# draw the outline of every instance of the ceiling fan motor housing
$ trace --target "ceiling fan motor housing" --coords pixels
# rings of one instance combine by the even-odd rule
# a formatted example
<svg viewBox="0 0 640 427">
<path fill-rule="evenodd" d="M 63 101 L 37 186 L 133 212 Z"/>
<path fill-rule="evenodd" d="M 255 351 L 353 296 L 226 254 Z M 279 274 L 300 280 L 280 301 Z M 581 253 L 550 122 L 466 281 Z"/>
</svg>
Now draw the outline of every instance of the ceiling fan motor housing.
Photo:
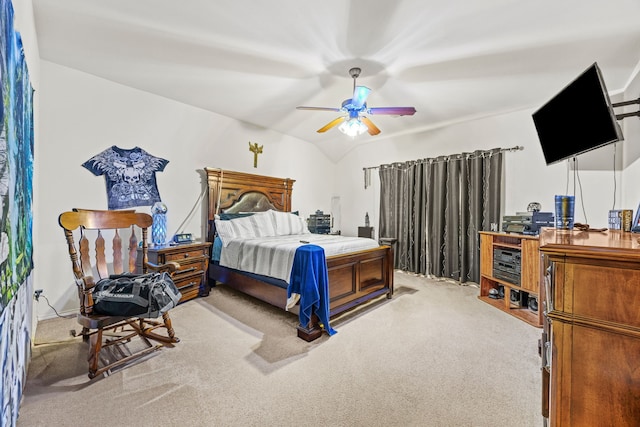
<svg viewBox="0 0 640 427">
<path fill-rule="evenodd" d="M 357 118 L 359 113 L 362 112 L 366 112 L 366 103 L 364 104 L 360 107 L 355 106 L 353 103 L 353 99 L 346 99 L 342 104 L 342 110 L 349 113 L 350 118 Z"/>
</svg>

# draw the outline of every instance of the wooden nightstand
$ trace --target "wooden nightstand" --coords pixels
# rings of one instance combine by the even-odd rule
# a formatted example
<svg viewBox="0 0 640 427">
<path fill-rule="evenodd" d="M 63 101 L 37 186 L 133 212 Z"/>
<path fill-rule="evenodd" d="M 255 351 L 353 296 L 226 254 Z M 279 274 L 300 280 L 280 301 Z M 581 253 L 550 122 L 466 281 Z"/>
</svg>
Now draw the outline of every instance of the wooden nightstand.
<svg viewBox="0 0 640 427">
<path fill-rule="evenodd" d="M 148 262 L 156 264 L 163 264 L 167 262 L 174 261 L 180 263 L 180 270 L 174 274 L 173 279 L 175 284 L 182 294 L 181 302 L 189 300 L 198 296 L 201 287 L 206 287 L 207 273 L 210 254 L 210 242 L 195 242 L 176 245 L 167 245 L 148 248 Z"/>
<path fill-rule="evenodd" d="M 373 227 L 365 226 L 364 227 L 360 226 L 358 228 L 358 237 L 373 238 Z"/>
</svg>

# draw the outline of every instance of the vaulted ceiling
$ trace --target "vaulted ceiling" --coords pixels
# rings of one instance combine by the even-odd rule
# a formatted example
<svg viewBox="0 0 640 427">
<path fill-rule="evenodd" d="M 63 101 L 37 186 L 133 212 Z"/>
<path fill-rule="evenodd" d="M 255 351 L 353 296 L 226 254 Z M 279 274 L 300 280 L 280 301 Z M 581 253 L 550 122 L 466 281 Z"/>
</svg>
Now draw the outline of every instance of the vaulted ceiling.
<svg viewBox="0 0 640 427">
<path fill-rule="evenodd" d="M 637 71 L 640 58 L 640 0 L 541 0 L 530 2 L 515 0 L 327 0 L 319 1 L 297 0 L 32 0 L 41 59 L 42 59 L 314 143 L 333 160 L 337 160 L 357 144 L 377 142 L 403 134 L 416 133 L 465 120 L 540 106 L 591 64 L 598 61 L 610 93 L 622 91 Z M 373 89 L 367 100 L 369 107 L 414 106 L 418 112 L 413 116 L 370 116 L 383 133 L 376 136 L 365 134 L 352 139 L 334 128 L 322 134 L 315 131 L 338 116 L 335 112 L 295 110 L 297 105 L 336 107 L 352 95 L 353 82 L 347 71 L 353 66 L 363 69 L 357 83 Z"/>
</svg>

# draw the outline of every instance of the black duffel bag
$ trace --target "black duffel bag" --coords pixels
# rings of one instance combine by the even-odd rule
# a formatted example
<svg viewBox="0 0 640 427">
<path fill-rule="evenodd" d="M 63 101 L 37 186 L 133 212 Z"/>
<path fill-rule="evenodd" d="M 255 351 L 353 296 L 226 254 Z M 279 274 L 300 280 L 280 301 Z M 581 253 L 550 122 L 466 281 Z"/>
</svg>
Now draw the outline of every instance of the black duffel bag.
<svg viewBox="0 0 640 427">
<path fill-rule="evenodd" d="M 132 274 L 114 275 L 98 281 L 93 289 L 92 294 L 94 302 L 93 309 L 96 314 L 116 316 L 135 316 L 149 318 L 155 318 L 160 316 L 170 309 L 176 306 L 182 296 L 167 272 L 156 273 L 138 275 Z"/>
</svg>

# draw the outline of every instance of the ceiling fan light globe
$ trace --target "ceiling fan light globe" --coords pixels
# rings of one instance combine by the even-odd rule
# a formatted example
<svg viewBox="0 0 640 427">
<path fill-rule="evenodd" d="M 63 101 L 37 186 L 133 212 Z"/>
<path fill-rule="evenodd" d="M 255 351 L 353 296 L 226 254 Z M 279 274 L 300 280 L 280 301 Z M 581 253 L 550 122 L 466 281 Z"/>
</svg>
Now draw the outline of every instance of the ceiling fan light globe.
<svg viewBox="0 0 640 427">
<path fill-rule="evenodd" d="M 338 128 L 341 132 L 349 136 L 354 137 L 360 135 L 368 130 L 367 126 L 358 119 L 353 119 L 343 121 Z"/>
</svg>

